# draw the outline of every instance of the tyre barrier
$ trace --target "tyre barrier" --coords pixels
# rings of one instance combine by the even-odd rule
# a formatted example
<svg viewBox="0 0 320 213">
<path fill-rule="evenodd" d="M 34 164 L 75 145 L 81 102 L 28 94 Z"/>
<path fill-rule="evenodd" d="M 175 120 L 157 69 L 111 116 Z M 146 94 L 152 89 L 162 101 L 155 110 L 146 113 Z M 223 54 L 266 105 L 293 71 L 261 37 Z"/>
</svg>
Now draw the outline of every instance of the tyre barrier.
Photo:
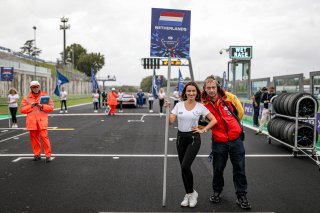
<svg viewBox="0 0 320 213">
<path fill-rule="evenodd" d="M 300 98 L 305 97 L 305 98 L 300 101 L 299 108 L 299 117 L 315 117 L 314 113 L 317 111 L 318 107 L 318 102 L 316 98 L 312 95 L 310 93 L 306 93 L 302 92 L 304 93 L 284 93 L 274 98 L 273 103 L 273 107 L 276 113 L 285 115 L 290 116 L 296 116 L 296 111 L 297 103 Z"/>
<path fill-rule="evenodd" d="M 268 126 L 267 126 L 269 134 L 275 138 L 276 138 L 284 142 L 293 146 L 295 146 L 294 141 L 295 143 L 295 127 L 296 129 L 295 121 L 289 120 L 284 118 L 276 117 L 277 118 L 273 118 L 268 122 Z M 297 146 L 304 147 L 312 146 L 314 141 L 313 142 L 314 134 L 314 125 L 307 123 L 303 122 L 299 122 L 298 125 L 298 129 Z M 318 137 L 318 134 L 316 134 L 316 137 Z"/>
</svg>

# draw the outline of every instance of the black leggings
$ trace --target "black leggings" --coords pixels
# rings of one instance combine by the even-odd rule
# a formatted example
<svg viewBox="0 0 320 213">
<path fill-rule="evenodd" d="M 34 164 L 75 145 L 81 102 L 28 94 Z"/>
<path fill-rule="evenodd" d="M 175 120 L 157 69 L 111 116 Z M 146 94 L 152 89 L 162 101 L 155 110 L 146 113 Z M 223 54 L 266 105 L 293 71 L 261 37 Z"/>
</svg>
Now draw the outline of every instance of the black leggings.
<svg viewBox="0 0 320 213">
<path fill-rule="evenodd" d="M 152 110 L 153 108 L 153 100 L 149 100 L 149 110 Z"/>
<path fill-rule="evenodd" d="M 122 106 L 123 101 L 119 101 L 119 110 L 123 110 L 123 104 Z"/>
<path fill-rule="evenodd" d="M 98 110 L 98 106 L 99 102 L 93 102 L 94 108 L 94 110 Z"/>
<path fill-rule="evenodd" d="M 161 114 L 163 111 L 162 109 L 164 104 L 164 99 L 159 99 L 160 111 Z"/>
<path fill-rule="evenodd" d="M 187 132 L 182 132 L 178 131 L 176 144 L 180 165 L 181 165 L 182 177 L 186 193 L 192 193 L 193 191 L 193 175 L 191 170 L 191 166 L 196 156 L 199 151 L 201 144 L 201 140 L 200 135 L 199 133 Z"/>
<path fill-rule="evenodd" d="M 12 119 L 12 123 L 17 123 L 17 118 L 16 117 L 17 111 L 17 107 L 11 107 L 9 108 L 11 115 Z"/>
<path fill-rule="evenodd" d="M 61 112 L 63 108 L 63 104 L 65 108 L 66 111 L 67 109 L 66 100 L 61 100 Z"/>
</svg>

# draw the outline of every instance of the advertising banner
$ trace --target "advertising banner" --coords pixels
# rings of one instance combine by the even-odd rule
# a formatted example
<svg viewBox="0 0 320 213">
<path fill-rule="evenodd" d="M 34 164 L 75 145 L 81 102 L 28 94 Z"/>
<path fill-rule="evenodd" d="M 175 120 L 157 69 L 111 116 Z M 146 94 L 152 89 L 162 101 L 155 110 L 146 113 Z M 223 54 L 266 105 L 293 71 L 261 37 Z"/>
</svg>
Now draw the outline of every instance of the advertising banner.
<svg viewBox="0 0 320 213">
<path fill-rule="evenodd" d="M 1 67 L 1 81 L 13 81 L 13 74 L 14 68 L 12 67 Z"/>
<path fill-rule="evenodd" d="M 248 103 L 244 103 L 244 114 L 250 116 L 254 115 L 253 114 L 253 106 L 250 102 L 250 104 Z"/>
</svg>

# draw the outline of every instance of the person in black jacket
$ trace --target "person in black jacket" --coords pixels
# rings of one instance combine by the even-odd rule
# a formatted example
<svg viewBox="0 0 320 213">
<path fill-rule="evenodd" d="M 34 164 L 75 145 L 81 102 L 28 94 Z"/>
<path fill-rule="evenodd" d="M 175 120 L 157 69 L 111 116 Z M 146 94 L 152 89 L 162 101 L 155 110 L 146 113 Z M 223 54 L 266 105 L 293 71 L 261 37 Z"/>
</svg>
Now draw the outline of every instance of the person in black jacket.
<svg viewBox="0 0 320 213">
<path fill-rule="evenodd" d="M 102 97 L 102 107 L 105 108 L 106 106 L 106 99 L 107 95 L 105 91 L 104 89 L 101 95 Z"/>
<path fill-rule="evenodd" d="M 254 126 L 259 127 L 259 123 L 258 119 L 260 110 L 260 103 L 262 95 L 268 90 L 266 87 L 262 87 L 264 88 L 258 90 L 252 97 L 253 103 L 253 122 Z"/>
<path fill-rule="evenodd" d="M 276 95 L 275 92 L 275 88 L 272 86 L 270 86 L 267 92 L 262 95 L 261 101 L 264 105 L 264 107 L 262 113 L 260 124 L 259 130 L 255 133 L 258 134 L 262 134 L 262 131 L 264 127 L 266 121 L 269 121 L 270 114 L 269 112 L 268 105 L 272 97 Z"/>
</svg>

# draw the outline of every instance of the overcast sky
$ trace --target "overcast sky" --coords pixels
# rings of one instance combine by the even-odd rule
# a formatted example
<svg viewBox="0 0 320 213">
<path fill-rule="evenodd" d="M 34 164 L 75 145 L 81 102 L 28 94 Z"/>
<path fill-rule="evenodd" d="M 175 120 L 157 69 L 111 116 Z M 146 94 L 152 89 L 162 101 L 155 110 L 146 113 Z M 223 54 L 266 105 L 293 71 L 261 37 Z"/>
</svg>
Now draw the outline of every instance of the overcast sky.
<svg viewBox="0 0 320 213">
<path fill-rule="evenodd" d="M 40 58 L 51 61 L 56 61 L 63 49 L 63 33 L 59 28 L 61 16 L 68 17 L 71 29 L 67 31 L 67 45 L 74 43 L 80 44 L 90 52 L 99 52 L 105 55 L 105 65 L 97 76 L 104 77 L 109 74 L 117 76 L 117 81 L 111 84 L 118 85 L 139 85 L 142 78 L 152 74 L 152 70 L 143 70 L 140 59 L 150 55 L 151 8 L 161 8 L 191 10 L 191 33 L 190 54 L 192 61 L 195 79 L 202 80 L 208 75 L 212 74 L 221 76 L 227 68 L 228 55 L 224 53 L 220 55 L 219 50 L 234 45 L 253 45 L 252 72 L 252 78 L 258 78 L 290 74 L 304 73 L 307 78 L 310 71 L 320 71 L 320 0 L 314 0 L 218 0 L 79 0 L 75 1 L 57 0 L 0 0 L 1 9 L 0 22 L 0 45 L 18 51 L 25 41 L 34 37 L 33 25 L 37 27 L 37 45 L 42 51 Z M 187 67 L 181 67 L 183 77 L 189 76 L 189 71 Z M 171 77 L 178 77 L 177 68 L 173 68 Z M 167 71 L 163 68 L 156 73 L 166 75 Z"/>
</svg>

